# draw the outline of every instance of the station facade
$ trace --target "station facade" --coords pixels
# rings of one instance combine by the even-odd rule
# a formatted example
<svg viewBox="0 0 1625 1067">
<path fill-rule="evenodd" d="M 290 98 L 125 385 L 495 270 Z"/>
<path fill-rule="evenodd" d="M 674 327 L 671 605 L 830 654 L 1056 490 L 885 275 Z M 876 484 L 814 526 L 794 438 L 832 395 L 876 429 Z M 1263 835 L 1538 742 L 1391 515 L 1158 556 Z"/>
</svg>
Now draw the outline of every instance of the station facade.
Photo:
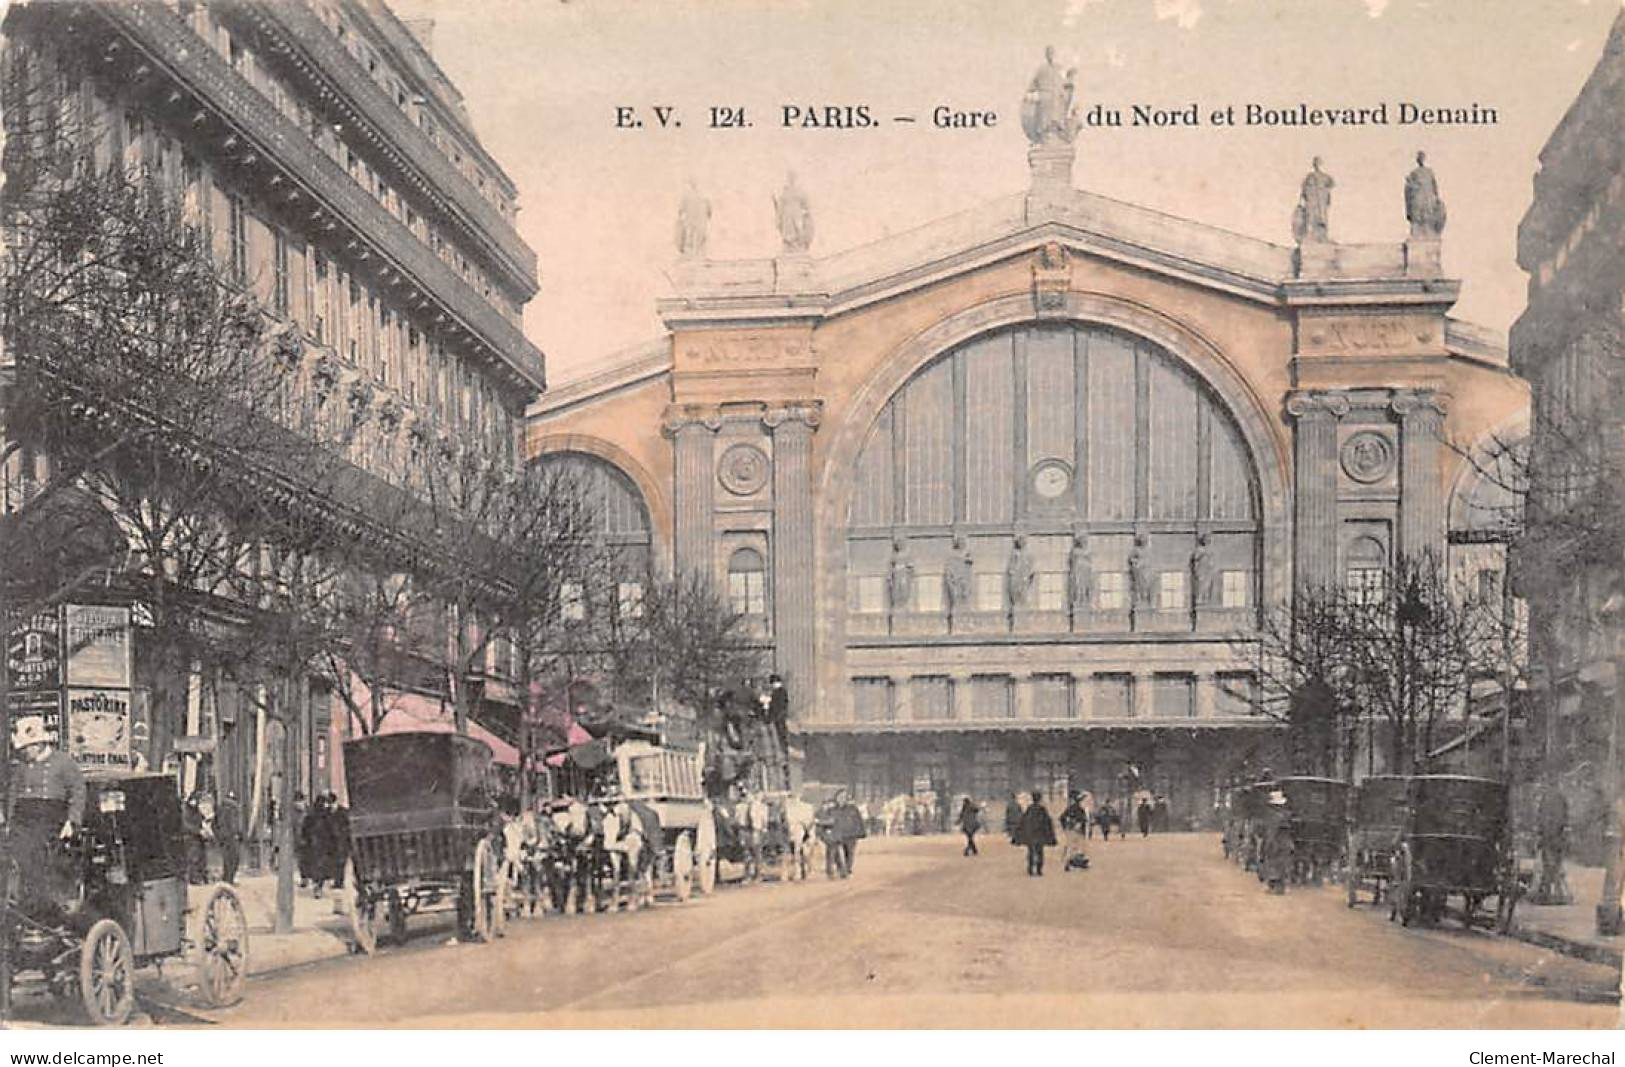
<svg viewBox="0 0 1625 1067">
<path fill-rule="evenodd" d="M 1013 790 L 1088 789 L 1108 797 L 1133 784 L 1168 796 L 1175 826 L 1206 821 L 1224 780 L 1279 758 L 1281 730 L 1256 708 L 1246 636 L 1301 583 L 1362 582 L 1401 553 L 1440 552 L 1453 566 L 1501 570 L 1500 548 L 1472 532 L 1484 487 L 1464 453 L 1527 420 L 1528 389 L 1508 370 L 1503 342 L 1448 315 L 1460 284 L 1441 275 L 1437 237 L 1393 245 L 1273 244 L 1073 189 L 1071 138 L 1034 140 L 1030 189 L 897 237 L 825 257 L 811 257 L 781 219 L 787 251 L 772 260 L 713 262 L 691 236 L 660 310 L 668 333 L 551 392 L 530 411 L 528 453 L 598 467 L 619 503 L 623 536 L 642 539 L 660 566 L 712 575 L 751 622 L 789 686 L 809 779 L 847 784 L 866 802 L 926 790 L 996 802 Z"/>
</svg>

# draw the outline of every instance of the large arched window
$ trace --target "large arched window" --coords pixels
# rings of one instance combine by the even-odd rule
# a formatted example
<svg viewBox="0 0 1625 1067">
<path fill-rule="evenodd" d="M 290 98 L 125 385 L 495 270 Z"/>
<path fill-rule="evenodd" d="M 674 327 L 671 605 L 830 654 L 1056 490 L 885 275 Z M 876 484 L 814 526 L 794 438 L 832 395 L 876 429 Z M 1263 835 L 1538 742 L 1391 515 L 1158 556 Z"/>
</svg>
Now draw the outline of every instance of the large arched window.
<svg viewBox="0 0 1625 1067">
<path fill-rule="evenodd" d="M 737 614 L 749 617 L 763 617 L 766 613 L 765 561 L 759 552 L 751 548 L 738 548 L 730 555 L 728 567 L 728 594 L 732 610 Z"/>
<path fill-rule="evenodd" d="M 1206 615 L 1229 626 L 1257 606 L 1260 535 L 1258 488 L 1253 463 L 1235 420 L 1214 392 L 1186 364 L 1149 342 L 1109 328 L 1061 324 L 1001 330 L 951 349 L 918 371 L 884 407 L 859 456 L 848 523 L 850 600 L 860 631 L 875 629 L 885 615 L 1049 615 L 1046 625 L 1068 628 L 1067 619 L 1087 615 L 1103 629 L 1190 630 Z M 893 593 L 880 598 L 877 578 Z M 907 606 L 895 590 L 912 590 Z"/>
<path fill-rule="evenodd" d="M 641 615 L 644 589 L 651 563 L 651 529 L 646 502 L 631 479 L 608 461 L 583 452 L 561 452 L 542 455 L 534 462 L 559 469 L 570 475 L 594 516 L 598 534 L 612 551 L 615 572 L 610 575 L 584 575 L 567 579 L 559 591 L 565 618 L 584 619 L 590 604 L 602 599 L 621 615 Z M 607 579 L 614 582 L 613 589 L 589 590 L 589 584 Z"/>
</svg>

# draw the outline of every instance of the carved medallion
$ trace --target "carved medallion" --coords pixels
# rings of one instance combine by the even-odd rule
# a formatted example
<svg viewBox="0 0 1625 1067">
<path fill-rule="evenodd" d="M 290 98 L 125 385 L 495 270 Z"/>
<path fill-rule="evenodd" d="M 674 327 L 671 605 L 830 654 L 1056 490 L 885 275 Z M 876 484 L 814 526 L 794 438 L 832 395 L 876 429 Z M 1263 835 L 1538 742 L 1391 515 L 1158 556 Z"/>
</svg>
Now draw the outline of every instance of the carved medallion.
<svg viewBox="0 0 1625 1067">
<path fill-rule="evenodd" d="M 748 496 L 759 492 L 766 484 L 769 474 L 769 460 L 762 450 L 751 444 L 739 443 L 725 450 L 719 463 L 718 478 L 723 487 L 729 492 L 738 496 Z"/>
<path fill-rule="evenodd" d="M 1032 489 L 1040 499 L 1047 501 L 1058 500 L 1072 487 L 1072 472 L 1067 464 L 1059 460 L 1050 459 L 1041 462 L 1034 467 L 1031 476 Z"/>
<path fill-rule="evenodd" d="M 1384 479 L 1392 472 L 1394 464 L 1394 448 L 1390 439 L 1383 433 L 1371 430 L 1355 433 L 1346 440 L 1341 451 L 1341 464 L 1345 473 L 1356 482 L 1370 484 Z"/>
</svg>

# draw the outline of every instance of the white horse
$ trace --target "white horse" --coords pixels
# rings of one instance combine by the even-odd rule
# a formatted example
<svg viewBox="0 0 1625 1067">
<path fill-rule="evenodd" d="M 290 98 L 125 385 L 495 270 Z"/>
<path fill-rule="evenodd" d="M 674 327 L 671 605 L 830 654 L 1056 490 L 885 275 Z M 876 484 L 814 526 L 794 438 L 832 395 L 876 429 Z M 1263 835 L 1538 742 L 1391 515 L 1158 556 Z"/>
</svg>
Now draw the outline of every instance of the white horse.
<svg viewBox="0 0 1625 1067">
<path fill-rule="evenodd" d="M 654 898 L 652 879 L 648 861 L 648 843 L 645 839 L 642 821 L 624 801 L 605 818 L 605 847 L 611 854 L 615 872 L 614 878 L 612 910 L 620 910 L 625 892 L 627 910 L 636 911 L 646 903 L 652 905 Z"/>
<path fill-rule="evenodd" d="M 806 880 L 813 861 L 812 853 L 818 842 L 816 831 L 816 807 L 796 797 L 789 797 L 783 802 L 787 836 L 787 849 L 785 858 L 787 879 Z"/>
</svg>

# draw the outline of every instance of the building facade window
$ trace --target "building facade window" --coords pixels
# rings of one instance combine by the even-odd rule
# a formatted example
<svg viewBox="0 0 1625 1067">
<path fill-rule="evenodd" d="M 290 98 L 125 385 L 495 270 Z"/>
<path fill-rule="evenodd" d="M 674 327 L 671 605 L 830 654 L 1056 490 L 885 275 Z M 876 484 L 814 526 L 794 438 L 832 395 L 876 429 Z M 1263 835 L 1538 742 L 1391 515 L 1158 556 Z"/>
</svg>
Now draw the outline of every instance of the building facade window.
<svg viewBox="0 0 1625 1067">
<path fill-rule="evenodd" d="M 635 619 L 642 618 L 644 613 L 643 597 L 644 593 L 643 583 L 634 581 L 622 581 L 617 584 L 617 614 L 620 619 Z"/>
<path fill-rule="evenodd" d="M 1234 717 L 1244 716 L 1256 713 L 1258 709 L 1258 685 L 1256 677 L 1251 672 L 1220 672 L 1216 678 L 1215 710 L 1217 714 Z"/>
<path fill-rule="evenodd" d="M 1005 578 L 1002 573 L 977 573 L 974 578 L 975 602 L 977 610 L 983 612 L 1001 612 L 1005 606 Z"/>
<path fill-rule="evenodd" d="M 909 705 L 903 717 L 913 721 L 945 721 L 953 718 L 952 697 L 952 684 L 950 678 L 943 676 L 918 676 L 911 679 Z"/>
<path fill-rule="evenodd" d="M 1185 610 L 1188 606 L 1186 595 L 1186 574 L 1181 571 L 1169 571 L 1158 574 L 1157 586 L 1158 608 L 1164 611 Z"/>
<path fill-rule="evenodd" d="M 285 316 L 289 313 L 289 270 L 287 238 L 281 230 L 275 230 L 273 237 L 273 288 L 272 297 L 273 309 L 277 314 Z"/>
<path fill-rule="evenodd" d="M 760 617 L 766 615 L 765 592 L 765 566 L 762 555 L 753 548 L 741 548 L 734 551 L 729 560 L 728 571 L 728 589 L 731 608 L 736 614 L 752 617 Z"/>
<path fill-rule="evenodd" d="M 228 220 L 229 266 L 232 281 L 239 286 L 246 285 L 248 277 L 248 258 L 246 224 L 244 206 L 241 198 L 235 194 L 228 196 Z"/>
<path fill-rule="evenodd" d="M 1221 573 L 1221 607 L 1228 609 L 1246 608 L 1249 603 L 1249 572 L 1240 570 L 1228 570 Z"/>
<path fill-rule="evenodd" d="M 972 715 L 979 720 L 993 720 L 1013 718 L 1012 679 L 1008 674 L 975 675 L 971 680 L 972 704 Z"/>
<path fill-rule="evenodd" d="M 882 576 L 857 576 L 852 583 L 852 609 L 859 614 L 884 614 L 886 604 L 885 591 L 885 581 Z"/>
<path fill-rule="evenodd" d="M 927 614 L 940 614 L 944 609 L 944 597 L 943 576 L 939 573 L 921 573 L 916 576 L 914 587 L 915 611 Z"/>
<path fill-rule="evenodd" d="M 888 678 L 875 678 L 861 677 L 853 679 L 852 685 L 855 716 L 858 722 L 877 723 L 892 721 L 891 684 Z"/>
<path fill-rule="evenodd" d="M 1065 610 L 1067 593 L 1067 576 L 1065 572 L 1045 571 L 1037 575 L 1035 594 L 1035 603 L 1038 610 L 1051 612 Z"/>
<path fill-rule="evenodd" d="M 1153 714 L 1159 718 L 1192 718 L 1195 713 L 1195 678 L 1188 674 L 1169 673 L 1156 675 L 1153 680 Z"/>
<path fill-rule="evenodd" d="M 1123 719 L 1134 717 L 1134 676 L 1128 673 L 1107 672 L 1094 675 L 1094 688 L 1095 705 L 1100 718 Z"/>
<path fill-rule="evenodd" d="M 1069 719 L 1074 717 L 1073 702 L 1073 677 L 1069 674 L 1039 674 L 1033 676 L 1031 683 L 1033 714 L 1035 718 L 1050 720 Z"/>
<path fill-rule="evenodd" d="M 1127 606 L 1127 576 L 1125 572 L 1117 571 L 1105 571 L 1095 574 L 1096 596 L 1096 607 L 1102 611 L 1125 610 Z"/>
<path fill-rule="evenodd" d="M 568 580 L 559 585 L 559 617 L 566 622 L 580 622 L 585 620 L 587 607 L 584 583 L 574 580 Z"/>
</svg>

